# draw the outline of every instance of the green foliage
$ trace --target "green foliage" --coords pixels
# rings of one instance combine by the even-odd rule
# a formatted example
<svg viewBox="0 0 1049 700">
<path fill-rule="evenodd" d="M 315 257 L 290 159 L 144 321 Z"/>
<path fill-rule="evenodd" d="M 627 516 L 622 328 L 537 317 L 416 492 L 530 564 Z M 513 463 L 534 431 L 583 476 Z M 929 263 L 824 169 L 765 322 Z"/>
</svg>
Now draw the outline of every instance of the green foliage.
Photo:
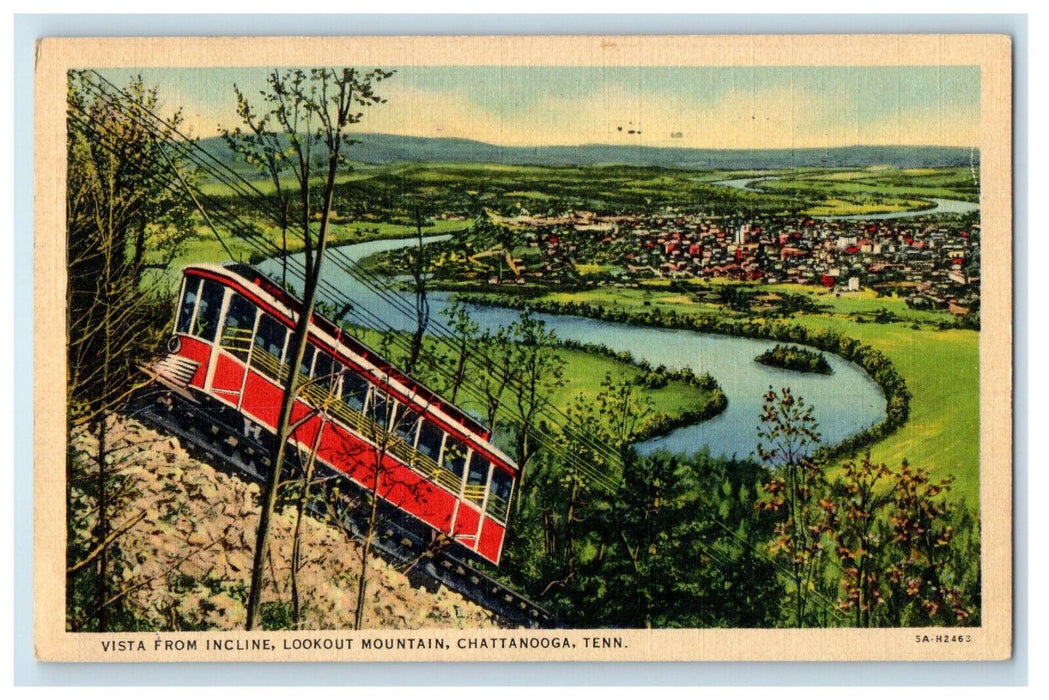
<svg viewBox="0 0 1049 700">
<path fill-rule="evenodd" d="M 295 629 L 292 606 L 289 602 L 270 602 L 264 603 L 260 606 L 259 617 L 261 629 L 268 630 L 284 630 Z"/>
<path fill-rule="evenodd" d="M 820 438 L 809 408 L 786 389 L 782 393 L 768 392 L 761 420 L 759 454 L 774 472 L 759 502 L 760 509 L 780 514 L 768 551 L 784 564 L 780 571 L 786 594 L 782 623 L 791 626 L 845 624 L 860 627 L 883 626 L 938 626 L 979 623 L 979 527 L 965 508 L 958 510 L 944 498 L 950 482 L 933 482 L 924 470 L 912 468 L 905 460 L 897 471 L 872 461 L 869 451 L 860 462 L 848 461 L 831 480 L 822 461 L 811 456 Z"/>
<path fill-rule="evenodd" d="M 814 597 L 819 597 L 826 554 L 823 540 L 828 528 L 821 501 L 828 487 L 823 466 L 811 457 L 821 438 L 810 406 L 786 388 L 777 393 L 771 387 L 765 397 L 758 430 L 757 452 L 764 464 L 773 472 L 773 476 L 764 487 L 764 493 L 758 503 L 760 508 L 782 515 L 768 549 L 773 556 L 784 563 L 789 574 L 788 599 L 791 603 L 783 609 L 789 615 L 784 622 L 790 626 L 803 627 L 820 622 L 815 607 L 809 601 Z"/>
<path fill-rule="evenodd" d="M 189 234 L 187 201 L 170 183 L 173 178 L 187 177 L 183 160 L 172 143 L 181 118 L 177 112 L 166 127 L 154 126 L 153 116 L 158 108 L 157 90 L 147 88 L 140 78 L 133 79 L 124 89 L 115 88 L 89 72 L 70 72 L 68 85 L 66 214 L 67 244 L 68 403 L 70 418 L 75 424 L 100 419 L 106 411 L 122 404 L 142 376 L 138 368 L 156 349 L 169 316 L 169 304 L 147 272 L 167 267 Z"/>
<path fill-rule="evenodd" d="M 111 526 L 126 506 L 126 494 L 119 467 L 125 456 L 108 450 L 106 423 L 146 381 L 140 367 L 157 351 L 171 308 L 151 271 L 167 268 L 189 232 L 187 205 L 177 188 L 169 184 L 188 178 L 179 148 L 174 146 L 180 115 L 161 125 L 157 93 L 137 77 L 121 90 L 92 73 L 73 71 L 68 80 L 66 207 L 67 263 L 67 414 L 71 426 L 89 425 L 97 440 L 92 467 L 67 461 L 67 618 L 70 628 L 102 631 L 133 626 L 120 596 L 120 553 L 112 544 L 119 535 Z M 90 530 L 83 530 L 84 519 L 91 520 Z"/>
<path fill-rule="evenodd" d="M 979 625 L 980 584 L 979 528 L 970 514 L 946 500 L 950 482 L 933 482 L 924 470 L 912 468 L 906 461 L 895 471 L 871 460 L 869 451 L 859 463 L 849 461 L 834 481 L 825 502 L 837 563 L 834 573 L 839 580 L 838 606 L 856 627 Z"/>
<path fill-rule="evenodd" d="M 561 460 L 547 449 L 536 453 L 532 476 L 520 493 L 520 509 L 510 533 L 502 568 L 566 622 L 582 626 L 633 627 L 761 626 L 774 617 L 778 605 L 772 564 L 759 545 L 771 532 L 773 516 L 753 509 L 753 496 L 767 472 L 753 463 L 714 459 L 704 454 L 689 459 L 662 455 L 642 459 L 629 447 L 652 421 L 652 404 L 643 387 L 624 378 L 607 375 L 595 399 L 578 396 L 568 409 L 568 418 L 558 436 L 559 452 L 573 455 L 573 460 Z M 583 464 L 605 470 L 612 466 L 605 446 L 614 448 L 616 472 L 623 472 L 612 492 L 600 487 L 579 468 Z"/>
<path fill-rule="evenodd" d="M 912 468 L 905 460 L 896 474 L 888 520 L 891 526 L 892 542 L 888 588 L 895 604 L 890 606 L 890 622 L 897 625 L 924 626 L 974 624 L 975 606 L 979 599 L 978 557 L 966 560 L 957 554 L 970 554 L 974 541 L 969 531 L 975 524 L 968 518 L 955 518 L 953 506 L 944 499 L 950 481 L 933 482 L 924 470 Z M 960 529 L 962 536 L 960 551 L 953 546 Z M 975 577 L 971 572 L 973 565 L 978 569 Z"/>
<path fill-rule="evenodd" d="M 593 494 L 587 503 L 575 546 L 579 554 L 573 589 L 555 597 L 553 601 L 574 624 L 608 627 L 750 627 L 767 625 L 778 606 L 772 564 L 755 544 L 770 531 L 771 519 L 751 507 L 751 488 L 761 480 L 761 469 L 755 465 L 700 455 L 689 459 L 663 454 L 644 459 L 632 453 L 628 457 L 621 486 L 612 496 Z"/>
<path fill-rule="evenodd" d="M 770 366 L 802 372 L 825 374 L 831 374 L 832 370 L 824 355 L 796 346 L 776 344 L 773 348 L 755 358 L 757 362 Z"/>
</svg>

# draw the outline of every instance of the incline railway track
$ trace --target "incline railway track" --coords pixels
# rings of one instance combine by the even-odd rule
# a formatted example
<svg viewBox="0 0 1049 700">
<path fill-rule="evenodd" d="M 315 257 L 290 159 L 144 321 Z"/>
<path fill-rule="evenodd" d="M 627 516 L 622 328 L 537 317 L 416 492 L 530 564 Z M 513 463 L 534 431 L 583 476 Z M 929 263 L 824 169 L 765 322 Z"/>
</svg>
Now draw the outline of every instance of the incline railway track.
<svg viewBox="0 0 1049 700">
<path fill-rule="evenodd" d="M 558 624 L 543 608 L 480 570 L 445 546 L 436 546 L 432 535 L 398 521 L 396 508 L 386 507 L 373 537 L 372 550 L 393 565 L 400 567 L 413 585 L 422 585 L 433 591 L 441 584 L 490 611 L 507 624 L 530 628 L 553 628 Z M 244 436 L 241 429 L 194 405 L 193 401 L 166 389 L 145 392 L 134 400 L 133 415 L 160 430 L 179 438 L 187 451 L 219 468 L 238 473 L 262 485 L 269 468 L 269 449 L 259 442 Z M 332 506 L 333 500 L 321 496 L 311 500 L 309 507 L 314 514 L 338 525 L 356 540 L 363 541 L 367 530 L 367 518 L 359 508 Z M 317 480 L 351 494 L 361 488 L 334 471 L 318 464 Z M 294 472 L 298 467 L 291 458 L 285 468 Z"/>
</svg>

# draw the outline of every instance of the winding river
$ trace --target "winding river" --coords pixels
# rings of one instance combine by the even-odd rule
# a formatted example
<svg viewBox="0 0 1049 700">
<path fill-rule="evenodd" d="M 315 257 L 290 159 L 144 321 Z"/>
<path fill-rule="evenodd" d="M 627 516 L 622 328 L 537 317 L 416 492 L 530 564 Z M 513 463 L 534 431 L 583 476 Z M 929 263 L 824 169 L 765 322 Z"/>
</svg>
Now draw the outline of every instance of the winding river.
<svg viewBox="0 0 1049 700">
<path fill-rule="evenodd" d="M 573 316 L 537 314 L 560 338 L 604 345 L 617 351 L 627 351 L 637 358 L 673 369 L 689 367 L 697 374 L 709 373 L 717 380 L 729 400 L 726 410 L 711 420 L 680 428 L 638 446 L 644 454 L 662 449 L 682 453 L 693 453 L 706 447 L 714 455 L 746 457 L 755 451 L 757 426 L 764 393 L 772 386 L 778 388 L 787 386 L 813 406 L 825 444 L 835 443 L 881 421 L 885 415 L 885 398 L 880 388 L 860 367 L 827 353 L 833 375 L 807 374 L 768 367 L 753 360 L 775 342 L 687 331 L 633 326 Z M 342 247 L 325 262 L 325 280 L 375 316 L 354 313 L 350 320 L 373 327 L 376 316 L 397 330 L 413 331 L 415 320 L 397 310 L 375 292 L 365 288 L 340 267 L 340 262 L 360 260 L 374 254 L 413 244 L 414 238 L 371 241 Z M 471 316 L 482 329 L 496 329 L 513 323 L 520 312 L 502 307 L 470 307 Z M 432 320 L 445 322 L 440 312 L 450 304 L 449 293 L 431 292 L 428 296 Z M 259 265 L 262 271 L 279 278 L 279 261 L 269 260 Z M 334 303 L 322 284 L 318 292 L 318 298 Z"/>
<path fill-rule="evenodd" d="M 906 218 L 938 213 L 961 214 L 978 211 L 980 207 L 978 203 L 959 200 L 925 197 L 920 197 L 931 202 L 934 206 L 922 209 L 852 215 L 830 216 L 815 216 L 811 218 L 825 220 L 853 220 L 862 221 Z M 764 190 L 754 186 L 761 182 L 781 179 L 783 178 L 769 176 L 756 178 L 752 177 L 718 181 L 713 184 L 744 190 L 760 192 Z"/>
</svg>

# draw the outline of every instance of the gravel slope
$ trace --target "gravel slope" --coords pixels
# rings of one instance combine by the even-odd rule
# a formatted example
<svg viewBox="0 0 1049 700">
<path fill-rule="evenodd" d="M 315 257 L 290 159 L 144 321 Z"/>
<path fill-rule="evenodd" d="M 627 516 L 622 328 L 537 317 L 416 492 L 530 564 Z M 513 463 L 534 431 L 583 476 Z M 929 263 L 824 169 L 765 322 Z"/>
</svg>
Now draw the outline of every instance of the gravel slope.
<svg viewBox="0 0 1049 700">
<path fill-rule="evenodd" d="M 242 629 L 246 619 L 246 603 L 257 520 L 259 488 L 190 457 L 175 438 L 164 436 L 129 418 L 113 417 L 109 424 L 110 467 L 123 483 L 110 531 L 119 531 L 138 518 L 114 543 L 113 568 L 127 602 L 144 629 Z M 307 517 L 302 527 L 303 561 L 298 587 L 303 593 L 303 629 L 352 629 L 362 548 L 337 528 Z M 498 627 L 490 612 L 442 587 L 435 593 L 413 586 L 403 574 L 379 558 L 370 557 L 364 626 L 369 629 L 487 628 Z M 290 571 L 294 510 L 289 508 L 274 517 L 271 531 L 272 545 L 263 604 L 278 603 L 288 612 L 291 598 Z M 75 431 L 69 443 L 75 478 L 71 496 L 72 537 L 87 538 L 94 523 L 93 500 L 76 487 L 76 475 L 87 477 L 96 473 L 97 441 L 83 431 Z"/>
</svg>

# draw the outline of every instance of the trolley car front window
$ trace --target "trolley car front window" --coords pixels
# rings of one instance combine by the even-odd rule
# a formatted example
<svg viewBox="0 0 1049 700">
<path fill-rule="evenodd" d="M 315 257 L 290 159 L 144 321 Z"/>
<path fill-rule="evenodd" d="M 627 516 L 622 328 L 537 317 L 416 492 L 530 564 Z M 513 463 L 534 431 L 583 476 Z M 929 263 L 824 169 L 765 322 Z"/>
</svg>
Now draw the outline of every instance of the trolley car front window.
<svg viewBox="0 0 1049 700">
<path fill-rule="evenodd" d="M 179 317 L 176 329 L 177 333 L 189 333 L 199 293 L 200 280 L 192 277 L 186 277 L 185 290 L 180 306 Z"/>
</svg>

